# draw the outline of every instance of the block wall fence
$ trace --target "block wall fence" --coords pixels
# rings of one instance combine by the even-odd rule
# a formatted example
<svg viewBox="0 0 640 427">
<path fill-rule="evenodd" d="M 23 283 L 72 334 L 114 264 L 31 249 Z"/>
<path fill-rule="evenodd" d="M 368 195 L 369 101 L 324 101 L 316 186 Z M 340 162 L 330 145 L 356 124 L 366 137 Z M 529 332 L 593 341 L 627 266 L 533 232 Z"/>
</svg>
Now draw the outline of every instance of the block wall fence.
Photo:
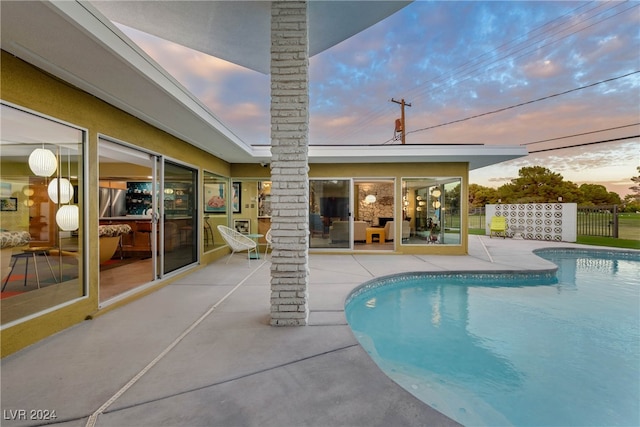
<svg viewBox="0 0 640 427">
<path fill-rule="evenodd" d="M 529 204 L 491 204 L 485 206 L 487 223 L 485 225 L 486 235 L 490 234 L 488 224 L 493 216 L 501 216 L 506 218 L 507 224 L 507 236 L 511 237 L 519 233 L 526 239 L 553 241 L 576 242 L 577 238 L 577 203 L 533 203 Z"/>
</svg>

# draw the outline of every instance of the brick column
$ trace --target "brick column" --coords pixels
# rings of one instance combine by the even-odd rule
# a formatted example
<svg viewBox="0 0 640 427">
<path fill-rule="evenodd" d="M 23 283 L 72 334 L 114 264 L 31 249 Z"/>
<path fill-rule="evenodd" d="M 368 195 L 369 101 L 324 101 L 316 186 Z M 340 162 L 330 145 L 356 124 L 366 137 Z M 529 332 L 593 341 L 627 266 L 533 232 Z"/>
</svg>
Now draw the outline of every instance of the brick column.
<svg viewBox="0 0 640 427">
<path fill-rule="evenodd" d="M 273 1 L 271 8 L 271 167 L 272 189 L 271 193 L 273 245 L 271 275 L 271 326 L 300 326 L 308 324 L 308 241 L 309 224 L 308 143 L 309 105 L 307 1 Z"/>
</svg>

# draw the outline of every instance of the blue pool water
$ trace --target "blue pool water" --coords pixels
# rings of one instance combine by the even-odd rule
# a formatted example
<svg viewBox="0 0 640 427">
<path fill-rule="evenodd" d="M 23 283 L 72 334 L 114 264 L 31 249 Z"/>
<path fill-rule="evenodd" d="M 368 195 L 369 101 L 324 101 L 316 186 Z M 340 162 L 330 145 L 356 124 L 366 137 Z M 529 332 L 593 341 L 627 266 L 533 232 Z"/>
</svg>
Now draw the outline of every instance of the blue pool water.
<svg viewBox="0 0 640 427">
<path fill-rule="evenodd" d="M 391 277 L 370 282 L 357 289 L 348 299 L 346 307 L 347 319 L 359 341 L 385 373 L 418 398 L 464 425 L 567 426 L 639 426 L 640 419 L 640 252 L 630 252 L 567 250 L 544 250 L 536 253 L 558 265 L 558 271 L 538 274 L 411 274 Z"/>
</svg>

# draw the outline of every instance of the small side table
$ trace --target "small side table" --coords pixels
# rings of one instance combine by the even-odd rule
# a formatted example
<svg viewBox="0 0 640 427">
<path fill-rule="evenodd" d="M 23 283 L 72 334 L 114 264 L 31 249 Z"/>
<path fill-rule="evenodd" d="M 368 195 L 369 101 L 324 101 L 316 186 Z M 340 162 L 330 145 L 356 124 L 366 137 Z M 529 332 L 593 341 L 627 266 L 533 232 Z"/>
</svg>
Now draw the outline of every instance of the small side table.
<svg viewBox="0 0 640 427">
<path fill-rule="evenodd" d="M 379 241 L 380 243 L 384 243 L 386 239 L 385 238 L 385 228 L 367 227 L 366 230 L 366 243 L 368 244 L 373 243 L 373 235 L 378 235 Z"/>
<path fill-rule="evenodd" d="M 514 226 L 513 228 L 512 226 L 513 234 L 511 237 L 514 238 L 518 235 L 520 235 L 520 238 L 524 239 L 524 235 L 525 227 L 523 226 Z"/>
<path fill-rule="evenodd" d="M 28 248 L 24 248 L 22 253 L 12 255 L 13 261 L 10 271 L 3 284 L 1 291 L 4 291 L 13 272 L 17 262 L 20 259 L 25 259 L 24 286 L 27 286 L 27 280 L 29 260 L 32 259 L 33 261 L 37 285 L 38 289 L 40 289 L 40 283 L 36 256 L 39 252 L 44 256 L 49 268 L 55 283 L 58 283 L 57 279 L 49 260 L 47 253 L 47 251 L 52 248 L 44 247 L 32 247 Z"/>
<path fill-rule="evenodd" d="M 257 244 L 255 255 L 254 254 L 250 254 L 249 258 L 252 259 L 260 259 L 260 253 L 259 248 L 258 239 L 264 236 L 263 234 L 247 234 L 246 236 L 256 241 L 256 246 Z"/>
</svg>

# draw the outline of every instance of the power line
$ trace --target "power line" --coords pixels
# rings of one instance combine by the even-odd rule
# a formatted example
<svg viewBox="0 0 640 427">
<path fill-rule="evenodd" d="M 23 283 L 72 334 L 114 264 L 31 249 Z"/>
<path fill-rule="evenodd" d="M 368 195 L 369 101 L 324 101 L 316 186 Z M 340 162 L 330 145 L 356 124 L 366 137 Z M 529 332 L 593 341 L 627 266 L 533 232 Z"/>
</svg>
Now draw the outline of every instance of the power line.
<svg viewBox="0 0 640 427">
<path fill-rule="evenodd" d="M 590 16 L 586 16 L 607 4 L 599 4 L 595 7 L 583 12 L 579 16 L 581 20 L 567 27 L 561 27 L 565 22 L 556 23 L 584 6 L 580 6 L 569 13 L 548 22 L 528 32 L 529 35 L 540 32 L 529 40 L 518 42 L 524 35 L 519 37 L 477 57 L 453 69 L 449 75 L 442 75 L 429 80 L 421 85 L 424 89 L 415 88 L 412 92 L 414 97 L 422 98 L 424 91 L 428 90 L 425 86 L 429 83 L 435 84 L 439 79 L 454 78 L 459 75 L 457 83 L 467 80 L 479 71 L 486 72 L 508 59 L 515 60 L 530 54 L 535 50 L 545 48 L 566 38 L 615 17 L 639 6 L 640 4 L 636 4 L 614 14 L 600 19 L 591 24 L 567 33 L 567 31 L 596 18 L 618 7 L 624 2 L 615 4 Z M 375 111 L 362 118 L 358 130 L 367 126 L 369 122 L 381 117 L 384 113 L 380 111 Z M 488 62 L 480 59 L 491 53 L 501 50 L 512 43 L 512 47 L 506 49 L 508 53 L 496 59 L 487 58 Z M 356 130 L 352 128 L 348 135 L 356 134 Z M 441 91 L 454 83 L 436 89 Z M 384 145 L 394 140 L 390 139 L 382 143 Z M 545 44 L 539 45 L 546 40 L 550 40 Z M 521 52 L 519 56 L 512 56 Z M 484 67 L 494 65 L 488 69 Z M 408 132 L 409 133 L 420 131 L 420 130 Z M 434 93 L 433 88 L 430 94 Z"/>
<path fill-rule="evenodd" d="M 615 127 L 604 129 L 593 131 L 577 134 L 570 135 L 543 140 L 530 142 L 529 143 L 519 144 L 522 146 L 526 146 L 540 143 L 547 142 L 581 136 L 597 133 L 609 131 L 639 125 L 640 122 L 631 124 Z"/>
<path fill-rule="evenodd" d="M 462 122 L 481 117 L 505 111 L 526 105 L 564 95 L 580 90 L 592 87 L 636 74 L 640 72 L 640 70 L 638 70 L 619 76 L 597 82 L 587 85 L 561 92 L 513 105 L 488 112 L 475 115 L 465 118 L 447 122 L 407 132 L 407 134 L 415 133 L 440 127 L 448 125 Z"/>
<path fill-rule="evenodd" d="M 636 135 L 632 135 L 630 136 L 611 139 L 598 141 L 593 142 L 583 143 L 567 146 L 551 148 L 538 150 L 529 152 L 529 154 L 565 149 L 569 148 L 573 148 L 592 145 L 618 141 L 639 138 L 640 134 Z"/>
</svg>

